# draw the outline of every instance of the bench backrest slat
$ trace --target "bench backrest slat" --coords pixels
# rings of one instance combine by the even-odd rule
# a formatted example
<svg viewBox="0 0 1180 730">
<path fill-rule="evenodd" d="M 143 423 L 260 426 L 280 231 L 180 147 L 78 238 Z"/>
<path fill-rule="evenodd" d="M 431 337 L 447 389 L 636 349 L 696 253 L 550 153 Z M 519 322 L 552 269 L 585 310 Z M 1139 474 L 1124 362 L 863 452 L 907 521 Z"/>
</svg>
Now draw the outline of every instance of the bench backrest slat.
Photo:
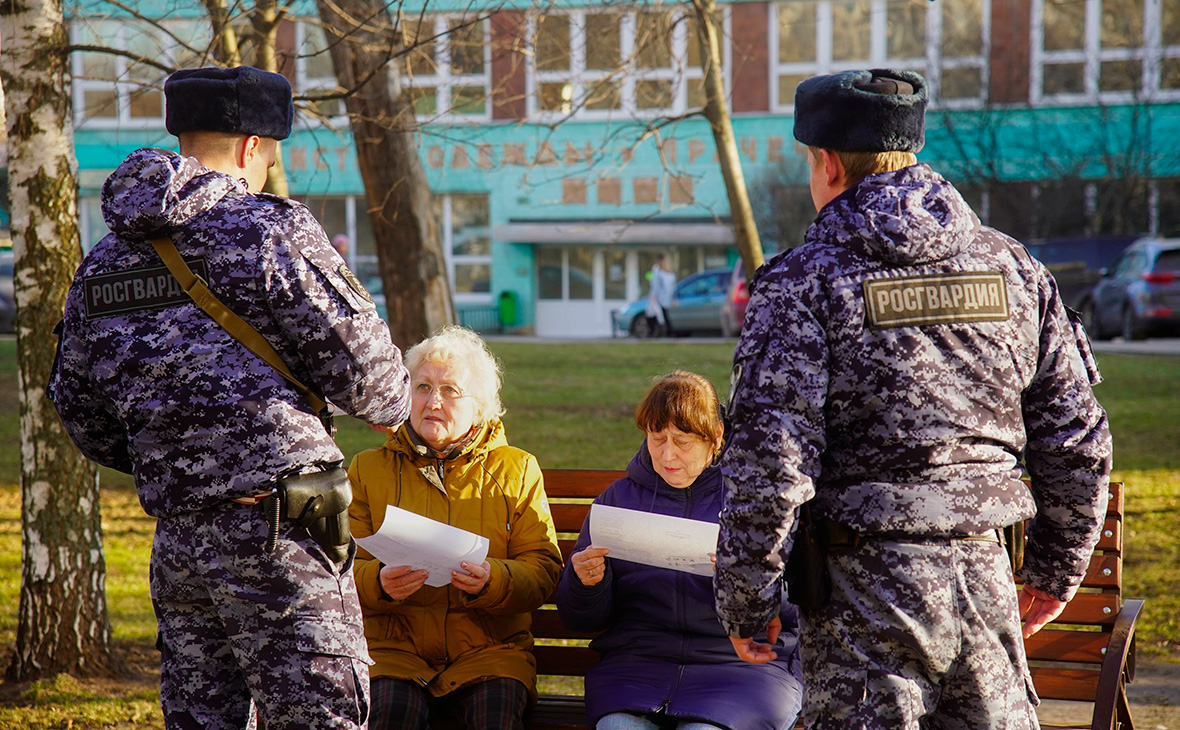
<svg viewBox="0 0 1180 730">
<path fill-rule="evenodd" d="M 1057 620 L 1024 643 L 1038 695 L 1046 699 L 1093 700 L 1097 690 L 1099 671 L 1112 627 L 1122 605 L 1123 484 L 1111 483 L 1108 496 L 1108 509 L 1102 535 L 1085 576 L 1082 589 Z M 547 495 L 550 500 L 563 554 L 567 560 L 589 508 L 590 501 L 614 481 L 626 475 L 623 470 L 585 470 L 547 469 L 543 471 Z M 550 603 L 534 613 L 533 634 L 539 640 L 535 650 L 540 675 L 579 676 L 597 661 L 597 654 L 580 642 L 575 646 L 571 640 L 592 638 L 590 634 L 568 631 L 561 622 L 554 607 Z"/>
</svg>

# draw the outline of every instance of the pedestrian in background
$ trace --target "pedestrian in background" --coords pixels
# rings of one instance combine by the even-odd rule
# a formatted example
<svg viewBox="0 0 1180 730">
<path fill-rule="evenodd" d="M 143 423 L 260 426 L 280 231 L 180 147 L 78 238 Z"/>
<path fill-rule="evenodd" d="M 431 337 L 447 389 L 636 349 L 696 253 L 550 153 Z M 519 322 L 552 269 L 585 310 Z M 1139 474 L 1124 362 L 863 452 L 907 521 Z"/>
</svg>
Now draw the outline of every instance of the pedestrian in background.
<svg viewBox="0 0 1180 730">
<path fill-rule="evenodd" d="M 717 558 L 716 594 L 721 619 L 740 657 L 766 662 L 775 652 L 752 638 L 778 611 L 782 570 L 805 504 L 816 532 L 831 547 L 822 563 L 830 582 L 830 596 L 788 596 L 813 605 L 803 613 L 804 718 L 807 728 L 1036 728 L 1035 698 L 1021 641 L 1059 614 L 1082 580 L 1103 521 L 1111 453 L 1107 418 L 1091 391 L 1099 376 L 1079 321 L 1063 304 L 1052 276 L 1021 244 L 982 223 L 951 184 L 913 156 L 923 146 L 927 83 L 913 71 L 849 71 L 807 79 L 796 90 L 794 135 L 807 149 L 811 192 L 818 214 L 801 247 L 772 259 L 757 275 L 735 357 L 728 411 L 733 426 L 721 466 L 727 488 Z M 1031 518 L 1018 598 L 1000 528 Z"/>
<path fill-rule="evenodd" d="M 50 394 L 73 440 L 88 458 L 134 476 L 141 504 L 157 521 L 149 570 L 161 655 L 161 703 L 167 728 L 247 728 L 256 712 L 267 729 L 364 728 L 368 712 L 368 659 L 352 567 L 352 546 L 339 562 L 335 544 L 325 545 L 306 527 L 268 512 L 281 478 L 326 472 L 344 460 L 325 424 L 298 389 L 192 301 L 165 266 L 152 241 L 167 240 L 216 297 L 269 342 L 297 380 L 347 413 L 372 424 L 394 427 L 406 419 L 410 404 L 408 372 L 368 294 L 332 249 L 320 224 L 303 204 L 260 192 L 293 119 L 291 87 L 280 74 L 242 67 L 176 71 L 164 84 L 167 129 L 179 138 L 180 154 L 155 148 L 137 150 L 107 179 L 102 196 L 104 219 L 112 232 L 95 245 L 82 263 L 69 290 Z M 325 504 L 348 505 L 347 480 L 324 493 Z"/>
<path fill-rule="evenodd" d="M 648 320 L 650 336 L 656 337 L 669 336 L 672 332 L 672 326 L 668 318 L 667 311 L 674 301 L 676 279 L 670 268 L 667 255 L 661 252 L 657 257 L 650 272 L 649 293 L 645 313 Z"/>
</svg>

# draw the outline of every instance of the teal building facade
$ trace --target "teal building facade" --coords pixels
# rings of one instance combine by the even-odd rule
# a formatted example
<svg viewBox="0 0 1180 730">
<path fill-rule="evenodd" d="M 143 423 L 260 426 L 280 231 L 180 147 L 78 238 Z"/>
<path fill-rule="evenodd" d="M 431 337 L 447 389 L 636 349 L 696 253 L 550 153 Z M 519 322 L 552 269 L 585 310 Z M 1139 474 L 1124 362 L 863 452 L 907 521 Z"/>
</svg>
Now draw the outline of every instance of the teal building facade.
<svg viewBox="0 0 1180 730">
<path fill-rule="evenodd" d="M 645 274 L 659 253 L 670 253 L 677 275 L 735 264 L 737 255 L 711 129 L 700 114 L 703 75 L 689 3 L 469 3 L 448 1 L 403 3 L 396 28 L 413 47 L 404 65 L 417 116 L 419 153 L 435 202 L 457 311 L 472 326 L 558 337 L 610 336 L 613 311 L 646 294 Z M 1084 0 L 1064 6 L 1051 0 L 791 0 L 719 3 L 723 72 L 742 165 L 767 250 L 797 246 L 812 215 L 805 162 L 791 135 L 794 85 L 807 76 L 850 68 L 904 67 L 924 73 L 932 87 L 925 148 L 919 156 L 961 187 L 986 221 L 1025 240 L 1116 234 L 1180 234 L 1180 0 Z M 129 152 L 141 146 L 176 147 L 163 125 L 162 70 L 134 60 L 140 55 L 170 67 L 200 64 L 211 39 L 201 3 L 139 3 L 140 19 L 104 0 L 89 0 L 71 10 L 70 31 L 75 45 L 118 48 L 125 56 L 80 49 L 73 58 L 76 136 L 84 243 L 104 234 L 99 198 L 102 182 Z M 277 34 L 282 67 L 301 99 L 294 133 L 281 147 L 290 193 L 313 208 L 330 236 L 347 236 L 346 258 L 361 278 L 377 289 L 376 255 L 352 138 L 339 99 L 308 101 L 337 86 L 313 2 L 298 3 Z M 495 318 L 507 299 L 510 322 Z"/>
</svg>

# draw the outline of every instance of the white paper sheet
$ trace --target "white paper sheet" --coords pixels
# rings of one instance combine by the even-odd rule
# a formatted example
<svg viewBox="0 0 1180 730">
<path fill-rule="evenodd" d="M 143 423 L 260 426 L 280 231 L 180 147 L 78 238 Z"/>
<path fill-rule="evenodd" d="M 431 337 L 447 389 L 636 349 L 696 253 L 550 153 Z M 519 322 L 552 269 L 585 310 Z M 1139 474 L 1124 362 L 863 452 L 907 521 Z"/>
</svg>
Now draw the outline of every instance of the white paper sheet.
<svg viewBox="0 0 1180 730">
<path fill-rule="evenodd" d="M 385 518 L 379 530 L 373 536 L 357 538 L 358 544 L 387 566 L 410 565 L 414 570 L 423 569 L 430 573 L 425 585 L 439 587 L 451 583 L 451 570 L 460 570 L 461 561 L 478 564 L 485 560 L 489 545 L 487 538 L 391 505 L 386 507 Z"/>
<path fill-rule="evenodd" d="M 706 576 L 713 576 L 714 566 L 711 557 L 716 551 L 719 528 L 717 524 L 609 506 L 595 504 L 591 506 L 590 523 L 591 542 L 594 546 L 610 549 L 609 557 Z"/>
</svg>

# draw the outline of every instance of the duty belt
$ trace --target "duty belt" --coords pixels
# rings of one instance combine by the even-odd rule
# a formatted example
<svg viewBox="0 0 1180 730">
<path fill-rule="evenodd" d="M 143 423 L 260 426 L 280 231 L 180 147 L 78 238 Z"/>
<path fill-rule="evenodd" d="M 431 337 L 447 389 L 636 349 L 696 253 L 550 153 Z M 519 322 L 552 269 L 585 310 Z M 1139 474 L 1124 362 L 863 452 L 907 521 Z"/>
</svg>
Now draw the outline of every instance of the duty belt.
<svg viewBox="0 0 1180 730">
<path fill-rule="evenodd" d="M 837 522 L 827 519 L 819 519 L 818 524 L 822 537 L 830 549 L 852 549 L 869 540 L 883 540 L 906 543 L 927 543 L 961 541 L 977 541 L 990 542 L 1004 545 L 1003 529 L 994 529 L 975 534 L 963 535 L 915 535 L 889 532 L 861 534 Z"/>
</svg>

